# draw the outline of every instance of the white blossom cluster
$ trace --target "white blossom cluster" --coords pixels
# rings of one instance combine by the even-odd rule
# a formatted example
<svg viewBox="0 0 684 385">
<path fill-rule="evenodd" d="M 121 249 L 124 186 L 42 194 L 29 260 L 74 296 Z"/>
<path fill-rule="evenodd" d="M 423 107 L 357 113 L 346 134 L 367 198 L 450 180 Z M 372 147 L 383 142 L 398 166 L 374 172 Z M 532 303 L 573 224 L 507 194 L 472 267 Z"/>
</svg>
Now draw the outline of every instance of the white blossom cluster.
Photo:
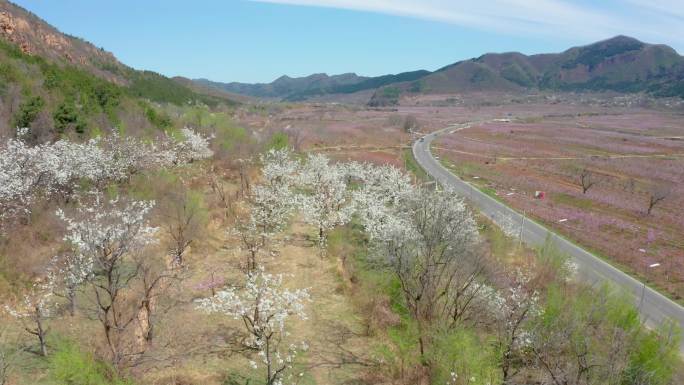
<svg viewBox="0 0 684 385">
<path fill-rule="evenodd" d="M 4 306 L 7 313 L 16 319 L 25 322 L 30 322 L 36 320 L 37 318 L 42 319 L 48 318 L 52 315 L 54 302 L 52 288 L 48 282 L 44 284 L 34 284 L 30 292 L 24 296 L 23 302 L 14 307 L 7 305 Z"/>
<path fill-rule="evenodd" d="M 297 204 L 296 197 L 287 186 L 280 184 L 274 185 L 260 185 L 256 186 L 252 189 L 250 198 L 251 208 L 251 220 L 259 233 L 263 236 L 271 236 L 282 231 Z"/>
<path fill-rule="evenodd" d="M 34 165 L 41 156 L 42 146 L 30 147 L 20 140 L 9 140 L 0 151 L 0 221 L 9 216 L 25 212 L 33 197 L 33 193 L 40 183 L 44 173 Z"/>
<path fill-rule="evenodd" d="M 385 240 L 399 229 L 405 229 L 409 226 L 406 216 L 400 215 L 406 202 L 417 192 L 407 175 L 393 166 L 377 166 L 352 162 L 347 165 L 348 175 L 360 182 L 360 187 L 352 192 L 356 212 L 370 238 L 377 241 Z"/>
<path fill-rule="evenodd" d="M 93 273 L 93 259 L 87 257 L 81 253 L 68 254 L 62 257 L 57 256 L 53 257 L 48 268 L 47 279 L 51 284 L 53 292 L 58 295 L 69 300 L 70 304 L 74 303 L 76 293 L 79 287 L 91 277 Z"/>
<path fill-rule="evenodd" d="M 441 229 L 449 234 L 459 235 L 457 241 L 478 239 L 476 224 L 462 200 L 452 193 L 446 192 L 427 197 L 426 192 L 414 186 L 408 175 L 393 166 L 378 166 L 359 162 L 333 163 L 323 154 L 310 154 L 304 159 L 297 162 L 288 150 L 270 151 L 262 159 L 265 188 L 259 187 L 255 188 L 252 216 L 260 223 L 271 221 L 271 228 L 280 229 L 290 215 L 291 206 L 296 206 L 303 215 L 305 221 L 318 229 L 319 247 L 325 249 L 327 232 L 337 226 L 348 222 L 355 214 L 371 240 L 380 243 L 389 241 L 401 243 L 418 240 L 414 219 L 421 207 L 418 203 L 425 199 L 440 201 L 433 208 L 441 215 L 450 217 L 447 225 L 459 228 Z"/>
<path fill-rule="evenodd" d="M 293 315 L 303 320 L 308 318 L 304 311 L 305 303 L 309 301 L 310 297 L 308 289 L 290 290 L 282 287 L 282 275 L 274 275 L 266 273 L 262 267 L 253 272 L 247 275 L 247 281 L 243 289 L 237 290 L 232 288 L 220 291 L 213 297 L 199 300 L 198 307 L 208 312 L 226 314 L 236 319 L 248 318 L 255 331 L 276 331 L 281 332 L 285 330 L 285 323 L 288 318 Z"/>
<path fill-rule="evenodd" d="M 523 223 L 520 221 L 516 221 L 511 215 L 503 214 L 498 214 L 495 219 L 495 222 L 506 236 L 510 238 L 516 239 L 520 237 L 522 229 Z"/>
<path fill-rule="evenodd" d="M 291 152 L 286 149 L 277 150 L 271 149 L 266 154 L 262 155 L 260 159 L 262 164 L 262 174 L 268 185 L 283 185 L 291 188 L 300 169 L 300 162 L 294 160 Z"/>
<path fill-rule="evenodd" d="M 348 186 L 344 167 L 337 164 L 331 164 L 329 159 L 325 156 L 320 154 L 310 154 L 302 165 L 296 179 L 297 186 L 303 192 L 298 200 L 300 210 L 306 222 L 316 227 L 319 233 L 319 246 L 323 251 L 326 246 L 326 236 L 328 231 L 337 226 L 346 223 L 350 220 L 354 210 L 352 198 Z"/>
<path fill-rule="evenodd" d="M 260 158 L 263 165 L 262 172 L 266 183 L 254 187 L 251 201 L 253 208 L 252 214 L 258 226 L 262 228 L 263 232 L 270 234 L 280 231 L 291 215 L 293 210 L 298 206 L 298 196 L 294 191 L 294 186 L 301 164 L 293 159 L 289 151 L 285 150 L 271 150 Z"/>
<path fill-rule="evenodd" d="M 540 315 L 542 311 L 539 305 L 540 300 L 538 291 L 529 289 L 528 284 L 530 280 L 530 276 L 521 270 L 517 268 L 512 284 L 508 287 L 502 290 L 488 289 L 489 309 L 496 317 L 503 328 L 503 332 L 507 334 L 510 341 L 512 341 L 514 349 L 522 348 L 530 345 L 532 341 L 530 332 L 521 327 L 524 320 Z"/>
<path fill-rule="evenodd" d="M 246 343 L 252 349 L 256 350 L 258 358 L 267 369 L 268 375 L 267 384 L 281 384 L 287 370 L 292 368 L 298 351 L 305 350 L 309 347 L 304 343 L 283 345 L 283 339 L 289 335 L 286 329 L 286 321 L 293 316 L 306 321 L 307 316 L 304 310 L 305 303 L 311 300 L 308 289 L 290 290 L 282 287 L 282 275 L 272 275 L 264 272 L 263 267 L 247 274 L 247 278 L 244 288 L 238 290 L 231 288 L 217 292 L 215 296 L 198 301 L 198 308 L 211 313 L 218 313 L 242 320 L 247 328 L 251 338 Z M 258 369 L 260 365 L 256 361 L 252 360 L 249 365 L 254 369 Z"/>
<path fill-rule="evenodd" d="M 104 268 L 111 260 L 119 258 L 130 251 L 140 248 L 156 241 L 155 235 L 158 228 L 149 226 L 146 216 L 154 206 L 154 201 L 136 201 L 122 202 L 117 198 L 101 204 L 99 199 L 93 204 L 84 204 L 79 207 L 74 217 L 67 216 L 61 209 L 57 209 L 57 216 L 67 224 L 67 233 L 64 240 L 70 244 L 79 255 L 70 260 L 77 265 L 66 269 L 74 272 L 74 281 L 88 276 L 88 269 L 97 269 Z"/>
<path fill-rule="evenodd" d="M 187 163 L 211 157 L 213 155 L 213 151 L 209 147 L 209 140 L 212 138 L 207 138 L 196 132 L 192 129 L 186 127 L 181 130 L 184 139 L 176 142 L 173 148 L 176 158 L 175 163 Z"/>
<path fill-rule="evenodd" d="M 133 174 L 142 170 L 169 166 L 209 157 L 212 153 L 208 146 L 208 140 L 190 129 L 183 129 L 184 140 L 177 141 L 167 136 L 155 143 L 147 143 L 132 137 L 122 138 L 115 133 L 104 139 L 98 138 L 82 143 L 78 143 L 67 140 L 60 140 L 56 142 L 30 146 L 21 139 L 10 139 L 0 147 L 0 224 L 5 219 L 18 215 L 29 214 L 31 203 L 40 196 L 48 198 L 56 194 L 69 195 L 81 180 L 90 180 L 95 186 L 100 187 L 106 182 L 123 180 Z M 24 136 L 24 130 L 18 130 L 18 138 Z"/>
<path fill-rule="evenodd" d="M 348 222 L 353 214 L 357 214 L 370 237 L 378 240 L 385 239 L 398 229 L 407 228 L 406 215 L 398 215 L 406 201 L 415 195 L 416 191 L 408 175 L 393 166 L 378 166 L 355 162 L 333 163 L 323 154 L 310 154 L 301 161 L 296 160 L 288 150 L 273 150 L 261 157 L 263 166 L 262 171 L 265 182 L 265 188 L 257 187 L 254 195 L 253 212 L 257 223 L 266 223 L 266 218 L 270 218 L 272 228 L 279 228 L 291 214 L 291 209 L 298 208 L 306 222 L 316 227 L 318 231 L 320 248 L 325 249 L 327 232 L 337 226 Z"/>
</svg>

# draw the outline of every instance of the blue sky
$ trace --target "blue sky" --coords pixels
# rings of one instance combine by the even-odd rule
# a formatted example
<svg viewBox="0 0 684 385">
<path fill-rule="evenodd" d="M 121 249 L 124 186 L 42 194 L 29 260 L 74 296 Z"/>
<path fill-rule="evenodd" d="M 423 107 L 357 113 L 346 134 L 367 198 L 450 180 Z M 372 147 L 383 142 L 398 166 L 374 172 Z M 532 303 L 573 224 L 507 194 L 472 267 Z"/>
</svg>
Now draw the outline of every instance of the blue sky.
<svg viewBox="0 0 684 385">
<path fill-rule="evenodd" d="M 620 34 L 629 35 L 648 42 L 669 44 L 680 52 L 684 52 L 684 0 L 267 0 L 263 1 L 221 0 L 127 0 L 105 1 L 79 0 L 15 0 L 21 5 L 66 33 L 83 38 L 114 53 L 122 62 L 139 69 L 149 69 L 171 76 L 203 77 L 218 81 L 269 82 L 281 75 L 302 76 L 318 72 L 333 74 L 351 72 L 363 75 L 378 75 L 420 69 L 433 70 L 456 61 L 491 52 L 518 51 L 529 54 L 561 51 L 571 46 L 585 44 Z"/>
</svg>

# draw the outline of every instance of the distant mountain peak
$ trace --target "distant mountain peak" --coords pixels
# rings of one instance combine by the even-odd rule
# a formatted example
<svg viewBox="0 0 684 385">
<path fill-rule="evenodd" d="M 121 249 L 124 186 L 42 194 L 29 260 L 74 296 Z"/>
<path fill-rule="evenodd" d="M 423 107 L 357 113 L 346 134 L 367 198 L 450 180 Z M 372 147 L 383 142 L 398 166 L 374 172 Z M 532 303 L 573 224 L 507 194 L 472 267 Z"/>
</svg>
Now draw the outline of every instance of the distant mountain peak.
<svg viewBox="0 0 684 385">
<path fill-rule="evenodd" d="M 632 43 L 647 44 L 635 38 L 629 36 L 623 35 L 617 35 L 615 36 L 593 44 L 606 43 Z"/>
<path fill-rule="evenodd" d="M 353 73 L 334 75 L 319 73 L 295 78 L 284 75 L 269 84 L 217 83 L 205 81 L 205 85 L 244 95 L 291 100 L 302 100 L 318 96 L 351 93 L 367 90 L 376 90 L 371 102 L 383 106 L 383 98 L 390 96 L 389 104 L 396 103 L 402 94 L 421 93 L 461 93 L 473 91 L 505 91 L 518 92 L 526 89 L 564 91 L 584 91 L 647 92 L 661 96 L 684 95 L 684 59 L 668 46 L 644 43 L 634 38 L 622 34 L 587 45 L 574 47 L 560 53 L 540 54 L 528 56 L 519 52 L 487 53 L 473 59 L 460 61 L 441 68 L 434 72 L 418 71 L 375 77 L 363 77 Z"/>
</svg>

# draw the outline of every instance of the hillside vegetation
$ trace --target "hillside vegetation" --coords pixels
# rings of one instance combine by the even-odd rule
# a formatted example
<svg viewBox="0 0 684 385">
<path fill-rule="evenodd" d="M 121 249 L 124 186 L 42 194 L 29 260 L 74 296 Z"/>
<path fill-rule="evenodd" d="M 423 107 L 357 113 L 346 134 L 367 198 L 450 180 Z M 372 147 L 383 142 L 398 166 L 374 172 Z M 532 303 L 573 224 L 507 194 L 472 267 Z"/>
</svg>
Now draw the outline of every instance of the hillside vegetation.
<svg viewBox="0 0 684 385">
<path fill-rule="evenodd" d="M 11 136 L 16 127 L 31 127 L 34 140 L 41 141 L 65 135 L 93 136 L 101 132 L 133 130 L 138 133 L 155 129 L 165 129 L 171 126 L 170 118 L 163 115 L 159 108 L 165 105 L 203 104 L 211 107 L 236 105 L 233 100 L 212 95 L 201 94 L 171 79 L 150 71 L 138 71 L 121 64 L 111 55 L 79 39 L 64 35 L 28 12 L 3 0 L 0 4 L 0 23 L 3 37 L 0 41 L 0 136 Z"/>
</svg>

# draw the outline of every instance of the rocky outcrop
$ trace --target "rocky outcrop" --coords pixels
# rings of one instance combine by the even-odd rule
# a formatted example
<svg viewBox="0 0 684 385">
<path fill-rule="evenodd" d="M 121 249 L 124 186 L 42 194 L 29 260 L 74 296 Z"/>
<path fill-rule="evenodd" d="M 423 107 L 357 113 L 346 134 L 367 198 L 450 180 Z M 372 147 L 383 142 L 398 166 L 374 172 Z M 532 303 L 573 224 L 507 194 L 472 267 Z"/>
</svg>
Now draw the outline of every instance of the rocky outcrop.
<svg viewBox="0 0 684 385">
<path fill-rule="evenodd" d="M 111 53 L 97 47 L 83 40 L 65 35 L 58 30 L 24 9 L 6 1 L 0 0 L 0 37 L 20 48 L 23 53 L 44 57 L 49 60 L 66 62 L 83 68 L 110 81 L 120 84 L 124 84 L 128 81 L 120 74 L 125 67 Z"/>
</svg>

